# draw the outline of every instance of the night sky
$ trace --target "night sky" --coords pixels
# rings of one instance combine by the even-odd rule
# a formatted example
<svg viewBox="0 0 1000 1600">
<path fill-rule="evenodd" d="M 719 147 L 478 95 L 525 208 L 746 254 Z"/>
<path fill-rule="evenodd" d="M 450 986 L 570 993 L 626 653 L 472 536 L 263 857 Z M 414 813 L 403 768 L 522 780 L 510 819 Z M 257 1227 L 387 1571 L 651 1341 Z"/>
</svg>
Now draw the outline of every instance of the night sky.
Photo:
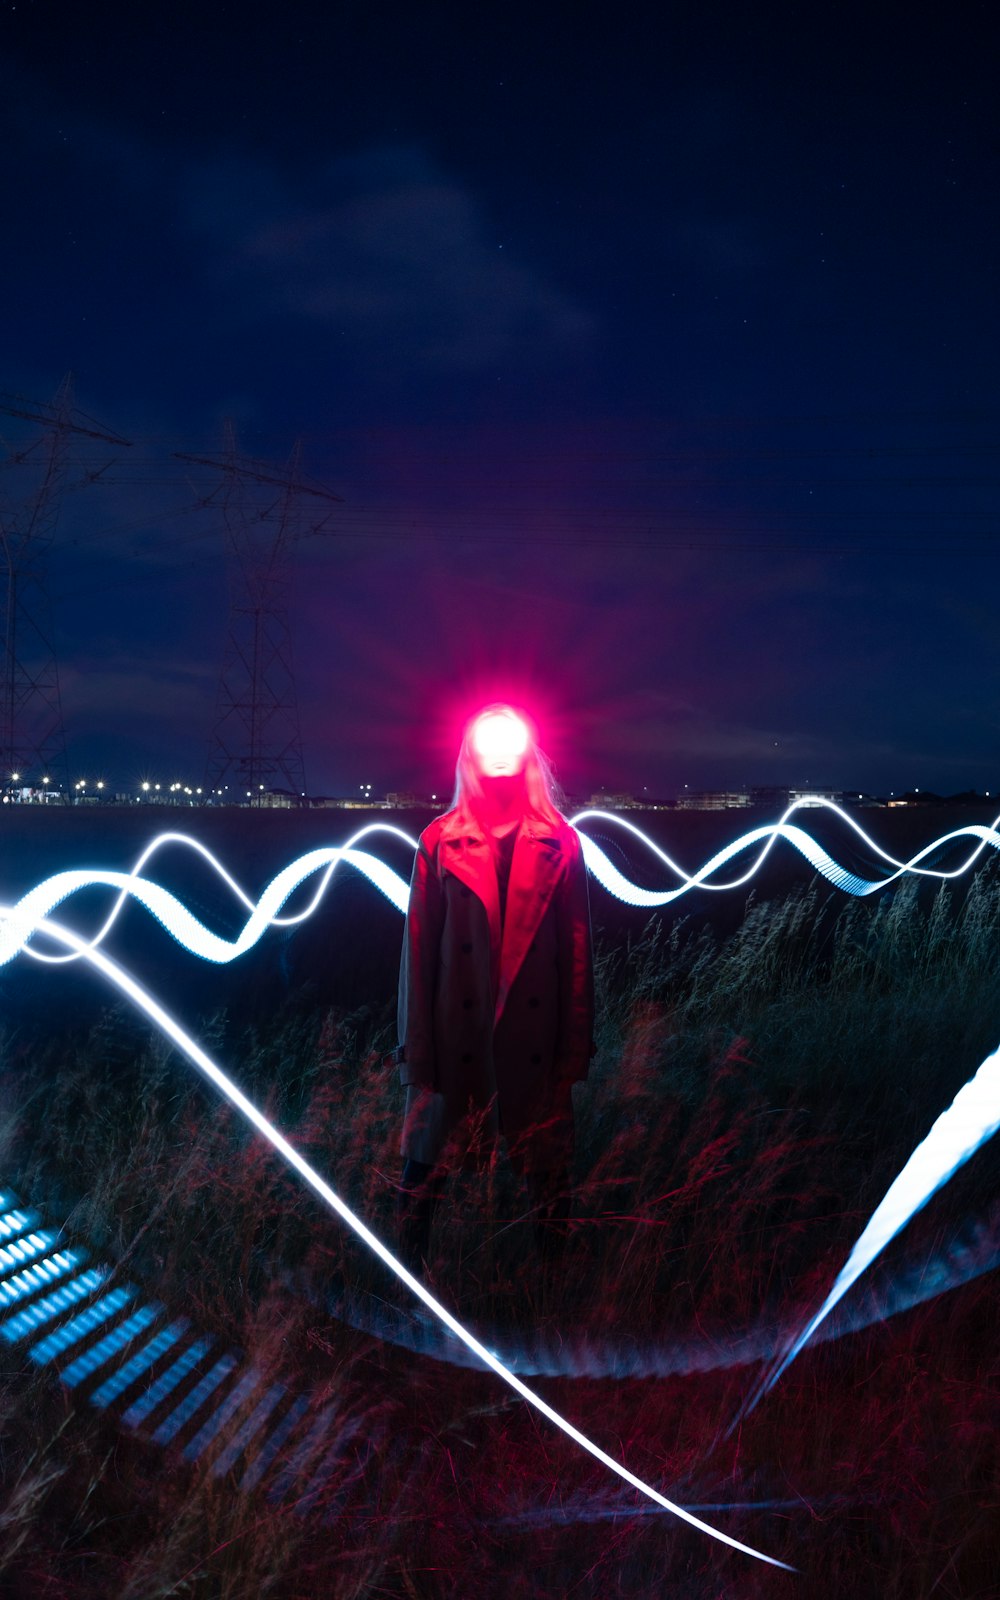
<svg viewBox="0 0 1000 1600">
<path fill-rule="evenodd" d="M 134 442 L 129 451 L 91 444 L 76 465 L 103 473 L 89 490 L 68 494 L 48 567 L 73 773 L 130 785 L 143 776 L 201 782 L 225 632 L 225 568 L 211 476 L 171 453 L 217 454 L 230 417 L 246 452 L 281 465 L 301 438 L 305 472 L 342 498 L 307 511 L 326 526 L 299 542 L 292 611 L 308 785 L 314 793 L 447 786 L 462 717 L 485 697 L 513 698 L 531 709 L 567 788 L 673 795 L 683 788 L 807 782 L 879 792 L 1000 788 L 1000 633 L 997 626 L 997 20 L 994 6 L 460 4 L 89 5 L 19 0 L 0 21 L 3 331 L 0 388 L 46 401 L 72 370 L 78 408 Z M 15 447 L 31 430 L 0 415 L 0 430 Z M 16 500 L 25 469 L 7 469 L 0 492 Z"/>
</svg>

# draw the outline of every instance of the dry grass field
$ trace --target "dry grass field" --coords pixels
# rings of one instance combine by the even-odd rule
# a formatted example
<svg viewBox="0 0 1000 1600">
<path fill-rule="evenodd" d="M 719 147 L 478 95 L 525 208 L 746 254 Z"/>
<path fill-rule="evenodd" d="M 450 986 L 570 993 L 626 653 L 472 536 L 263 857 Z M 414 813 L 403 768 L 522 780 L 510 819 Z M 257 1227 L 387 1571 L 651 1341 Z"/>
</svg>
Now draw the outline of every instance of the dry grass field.
<svg viewBox="0 0 1000 1600">
<path fill-rule="evenodd" d="M 988 1145 L 893 1245 L 854 1297 L 892 1309 L 894 1286 L 908 1285 L 897 1315 L 855 1315 L 854 1330 L 810 1348 L 735 1433 L 728 1430 L 766 1355 L 818 1305 L 876 1203 L 937 1114 L 1000 1038 L 1000 870 L 985 862 L 961 901 L 901 889 L 876 904 L 835 902 L 804 889 L 748 908 L 739 929 L 724 939 L 681 922 L 599 950 L 599 1047 L 590 1082 L 580 1090 L 572 1224 L 562 1247 L 540 1257 L 526 1201 L 505 1163 L 451 1180 L 434 1232 L 432 1274 L 441 1298 L 565 1414 L 649 1482 L 742 1540 L 799 1568 L 797 1577 L 755 1563 L 690 1530 L 608 1475 L 488 1373 L 463 1364 L 408 1303 L 406 1294 L 139 1018 L 119 1008 L 9 1023 L 4 1040 L 0 1180 L 133 1283 L 332 1419 L 323 1481 L 266 1493 L 245 1485 L 254 1445 L 229 1470 L 217 1470 L 224 1436 L 196 1458 L 122 1422 L 122 1404 L 99 1410 L 12 1344 L 0 1351 L 0 1592 L 11 1597 L 121 1600 L 485 1596 L 748 1597 L 988 1597 L 1000 1593 L 1000 1354 L 995 1277 L 976 1272 L 1000 1246 L 995 1153 Z M 379 1234 L 390 1239 L 401 1097 L 386 1055 L 394 1042 L 392 994 L 365 993 L 354 1010 L 322 1008 L 294 991 L 265 1025 L 205 1016 L 199 1038 Z"/>
</svg>

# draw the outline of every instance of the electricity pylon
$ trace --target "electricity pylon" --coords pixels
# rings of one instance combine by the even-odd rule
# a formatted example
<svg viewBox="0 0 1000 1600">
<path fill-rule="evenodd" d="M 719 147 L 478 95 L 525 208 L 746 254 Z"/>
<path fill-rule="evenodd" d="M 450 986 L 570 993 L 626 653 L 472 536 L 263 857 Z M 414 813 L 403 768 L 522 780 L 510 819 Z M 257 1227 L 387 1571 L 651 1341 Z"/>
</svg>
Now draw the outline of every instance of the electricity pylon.
<svg viewBox="0 0 1000 1600">
<path fill-rule="evenodd" d="M 73 411 L 70 376 L 65 377 L 51 404 L 33 402 L 19 395 L 0 395 L 0 414 L 42 424 L 42 432 L 25 446 L 7 446 L 3 471 L 33 473 L 33 491 L 14 505 L 0 499 L 0 750 L 0 785 L 6 786 L 16 775 L 37 781 L 43 777 L 67 784 L 65 730 L 46 582 L 48 552 L 56 528 L 69 462 L 70 441 L 76 436 L 127 448 L 129 441 L 97 426 Z M 81 482 L 94 481 L 101 473 L 92 471 L 85 474 Z"/>
<path fill-rule="evenodd" d="M 219 459 L 179 454 L 179 459 L 215 469 L 222 475 L 221 492 L 230 594 L 228 628 L 206 775 L 208 791 L 230 790 L 230 797 L 260 805 L 270 790 L 286 789 L 299 804 L 307 789 L 295 682 L 293 640 L 288 609 L 292 552 L 300 537 L 325 531 L 331 514 L 309 519 L 303 503 L 306 496 L 339 504 L 339 496 L 303 480 L 300 470 L 300 448 L 297 444 L 284 474 L 238 451 L 233 425 L 226 423 L 226 449 Z"/>
</svg>

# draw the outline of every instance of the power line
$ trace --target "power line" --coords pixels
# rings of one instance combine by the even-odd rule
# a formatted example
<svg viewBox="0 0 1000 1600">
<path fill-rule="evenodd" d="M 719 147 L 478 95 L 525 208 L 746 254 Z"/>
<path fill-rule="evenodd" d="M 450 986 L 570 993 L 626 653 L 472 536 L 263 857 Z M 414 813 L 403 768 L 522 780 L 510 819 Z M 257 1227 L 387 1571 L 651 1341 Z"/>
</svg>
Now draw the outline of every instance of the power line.
<svg viewBox="0 0 1000 1600">
<path fill-rule="evenodd" d="M 103 429 L 72 407 L 72 380 L 66 376 L 51 404 L 30 401 L 19 395 L 2 397 L 0 412 L 42 425 L 43 433 L 22 450 L 8 454 L 8 461 L 37 469 L 37 486 L 17 505 L 0 508 L 0 584 L 5 592 L 1 619 L 3 654 L 0 666 L 0 781 L 5 783 L 15 775 L 68 781 L 65 730 L 47 584 L 47 560 L 65 488 L 70 439 L 75 436 L 127 448 L 128 441 Z"/>
<path fill-rule="evenodd" d="M 293 641 L 288 605 L 292 549 L 306 531 L 302 497 L 337 503 L 340 497 L 303 479 L 300 468 L 300 449 L 297 445 L 284 474 L 238 451 L 234 426 L 227 422 L 225 453 L 220 457 L 178 456 L 186 462 L 211 469 L 219 478 L 208 499 L 221 493 L 230 581 L 230 600 L 226 642 L 206 777 L 207 789 L 224 789 L 230 780 L 255 803 L 278 785 L 300 798 L 307 791 L 295 679 Z M 307 528 L 313 534 L 327 529 L 329 513 Z M 255 492 L 262 488 L 280 491 L 264 498 Z"/>
</svg>

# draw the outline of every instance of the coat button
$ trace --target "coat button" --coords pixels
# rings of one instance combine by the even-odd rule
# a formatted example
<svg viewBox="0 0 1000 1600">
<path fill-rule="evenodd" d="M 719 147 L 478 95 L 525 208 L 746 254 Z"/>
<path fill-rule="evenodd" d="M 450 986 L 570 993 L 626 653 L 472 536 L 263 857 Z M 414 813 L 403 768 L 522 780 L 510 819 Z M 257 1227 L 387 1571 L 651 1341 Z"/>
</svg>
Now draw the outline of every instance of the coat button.
<svg viewBox="0 0 1000 1600">
<path fill-rule="evenodd" d="M 539 1053 L 532 1054 L 530 1059 L 532 1065 L 540 1065 L 542 1057 Z"/>
<path fill-rule="evenodd" d="M 468 997 L 463 1000 L 463 1010 L 472 1010 L 474 1003 L 473 999 Z"/>
<path fill-rule="evenodd" d="M 528 999 L 528 1008 L 539 1008 L 540 1002 L 539 997 L 533 996 Z"/>
<path fill-rule="evenodd" d="M 473 1056 L 471 1052 L 464 1052 L 461 1057 L 462 1064 L 469 1064 L 473 1061 Z"/>
<path fill-rule="evenodd" d="M 461 946 L 462 953 L 471 955 L 473 947 L 471 941 L 464 941 Z"/>
</svg>

